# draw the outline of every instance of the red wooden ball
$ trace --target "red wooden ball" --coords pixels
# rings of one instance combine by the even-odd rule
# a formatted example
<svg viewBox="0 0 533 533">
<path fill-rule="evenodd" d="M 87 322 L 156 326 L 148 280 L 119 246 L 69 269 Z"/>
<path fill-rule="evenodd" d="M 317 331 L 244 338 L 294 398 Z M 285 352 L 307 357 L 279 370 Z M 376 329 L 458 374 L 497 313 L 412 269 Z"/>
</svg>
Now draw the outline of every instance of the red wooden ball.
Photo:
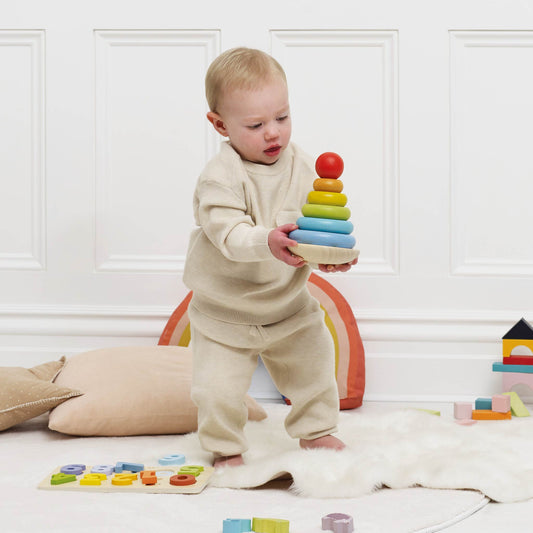
<svg viewBox="0 0 533 533">
<path fill-rule="evenodd" d="M 344 164 L 342 158 L 337 154 L 333 152 L 325 152 L 318 157 L 315 164 L 315 169 L 317 173 L 321 178 L 336 179 L 340 177 L 344 169 Z"/>
</svg>

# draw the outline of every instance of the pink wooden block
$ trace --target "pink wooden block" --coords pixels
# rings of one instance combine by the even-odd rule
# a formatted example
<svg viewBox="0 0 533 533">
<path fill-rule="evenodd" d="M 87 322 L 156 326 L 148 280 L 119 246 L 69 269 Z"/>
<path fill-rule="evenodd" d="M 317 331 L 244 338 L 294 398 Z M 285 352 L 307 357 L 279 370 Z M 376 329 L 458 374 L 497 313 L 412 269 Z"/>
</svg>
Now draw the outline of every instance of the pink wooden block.
<svg viewBox="0 0 533 533">
<path fill-rule="evenodd" d="M 454 402 L 454 419 L 472 419 L 472 404 L 468 402 Z"/>
<path fill-rule="evenodd" d="M 533 374 L 529 373 L 502 372 L 502 384 L 504 392 L 510 392 L 515 385 L 522 384 L 529 386 L 533 390 Z"/>
<path fill-rule="evenodd" d="M 506 413 L 510 411 L 510 406 L 511 400 L 510 396 L 506 395 L 493 395 L 492 398 L 492 410 L 496 412 Z"/>
</svg>

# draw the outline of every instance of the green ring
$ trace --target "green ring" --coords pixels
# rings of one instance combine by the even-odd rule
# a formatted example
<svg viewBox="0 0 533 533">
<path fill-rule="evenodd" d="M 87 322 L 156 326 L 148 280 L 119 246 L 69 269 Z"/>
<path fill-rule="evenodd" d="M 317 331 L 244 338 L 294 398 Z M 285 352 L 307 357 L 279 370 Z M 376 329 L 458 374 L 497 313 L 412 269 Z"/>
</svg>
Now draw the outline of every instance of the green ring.
<svg viewBox="0 0 533 533">
<path fill-rule="evenodd" d="M 302 208 L 302 214 L 307 217 L 326 218 L 330 219 L 343 220 L 348 220 L 351 214 L 350 209 L 346 207 L 335 206 L 331 205 L 311 204 L 305 204 Z"/>
</svg>

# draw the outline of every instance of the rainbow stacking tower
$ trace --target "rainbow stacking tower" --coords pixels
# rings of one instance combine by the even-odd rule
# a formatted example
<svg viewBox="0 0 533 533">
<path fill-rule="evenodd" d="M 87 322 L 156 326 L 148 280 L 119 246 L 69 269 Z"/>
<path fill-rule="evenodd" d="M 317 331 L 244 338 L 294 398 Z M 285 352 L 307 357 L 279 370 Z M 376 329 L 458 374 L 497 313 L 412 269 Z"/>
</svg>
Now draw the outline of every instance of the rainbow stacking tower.
<svg viewBox="0 0 533 533">
<path fill-rule="evenodd" d="M 298 246 L 288 247 L 291 252 L 314 264 L 341 264 L 351 262 L 359 255 L 359 251 L 354 249 L 355 239 L 351 234 L 353 230 L 353 224 L 348 220 L 351 214 L 350 209 L 346 207 L 347 199 L 346 195 L 342 193 L 343 183 L 339 178 L 345 168 L 342 158 L 333 152 L 325 152 L 317 158 L 315 168 L 319 178 L 314 181 L 313 190 L 308 195 L 307 202 L 302 208 L 302 216 L 296 222 L 300 228 L 289 233 L 289 237 L 298 242 Z"/>
</svg>

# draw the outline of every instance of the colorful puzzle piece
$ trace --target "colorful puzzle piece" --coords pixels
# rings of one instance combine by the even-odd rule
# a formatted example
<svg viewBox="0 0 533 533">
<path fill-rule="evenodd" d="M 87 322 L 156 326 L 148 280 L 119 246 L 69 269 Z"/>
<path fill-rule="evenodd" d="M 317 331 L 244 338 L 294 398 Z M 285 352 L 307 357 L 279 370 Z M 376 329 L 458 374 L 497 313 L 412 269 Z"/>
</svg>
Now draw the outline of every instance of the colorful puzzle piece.
<svg viewBox="0 0 533 533">
<path fill-rule="evenodd" d="M 158 460 L 159 464 L 164 465 L 180 465 L 185 463 L 186 459 L 184 455 L 180 454 L 170 454 L 165 456 Z"/>
</svg>

